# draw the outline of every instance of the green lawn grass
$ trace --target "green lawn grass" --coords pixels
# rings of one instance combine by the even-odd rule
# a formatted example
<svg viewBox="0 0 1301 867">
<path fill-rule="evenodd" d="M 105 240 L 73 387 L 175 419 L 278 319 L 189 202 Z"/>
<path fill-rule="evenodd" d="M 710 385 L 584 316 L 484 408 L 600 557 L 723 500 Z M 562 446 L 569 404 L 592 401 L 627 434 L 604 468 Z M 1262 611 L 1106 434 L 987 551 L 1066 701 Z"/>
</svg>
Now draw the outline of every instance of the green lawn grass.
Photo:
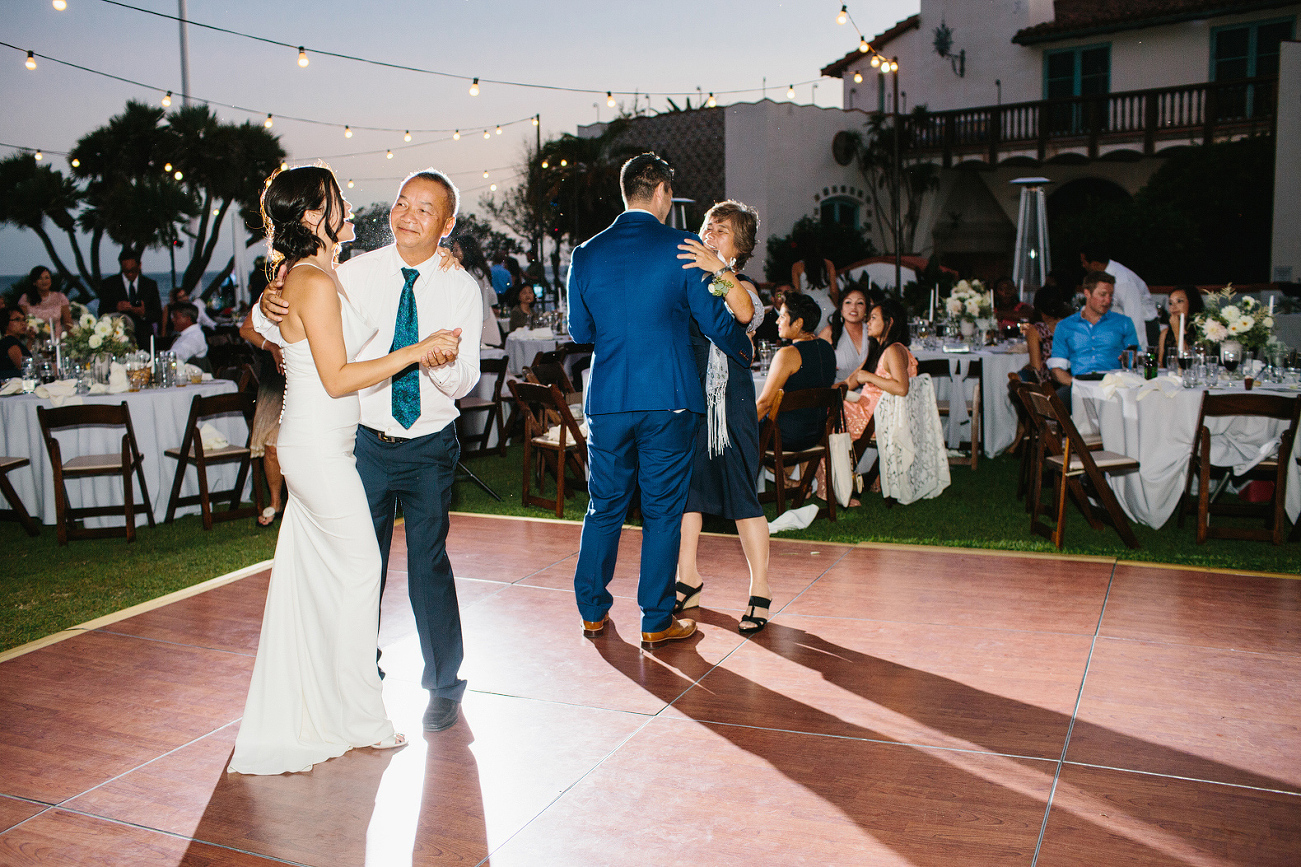
<svg viewBox="0 0 1301 867">
<path fill-rule="evenodd" d="M 196 515 L 154 529 L 141 528 L 133 545 L 121 539 L 78 541 L 60 549 L 52 527 L 44 528 L 40 537 L 30 540 L 16 523 L 0 525 L 0 651 L 273 557 L 277 526 L 262 530 L 250 519 L 219 524 L 206 533 Z M 834 524 L 821 517 L 805 530 L 780 534 L 780 538 L 853 543 L 869 541 L 1026 551 L 1055 552 L 1050 542 L 1029 532 L 1028 517 L 1014 495 L 1018 462 L 1013 457 L 983 460 L 975 473 L 965 466 L 952 467 L 952 485 L 939 498 L 887 509 L 879 495 L 865 494 L 860 507 L 840 512 Z M 1068 512 L 1065 553 L 1106 556 L 1119 559 L 1293 574 L 1301 572 L 1301 545 L 1215 540 L 1197 546 L 1191 520 L 1178 529 L 1173 519 L 1161 530 L 1135 526 L 1142 548 L 1128 550 L 1111 528 L 1093 531 L 1072 504 Z M 505 458 L 482 457 L 466 464 L 503 498 L 499 504 L 467 479 L 458 481 L 453 491 L 453 510 L 530 517 L 554 517 L 554 512 L 521 504 L 521 446 L 511 446 Z M 566 503 L 565 518 L 579 522 L 586 507 L 587 497 L 580 492 Z M 734 533 L 732 523 L 708 518 L 705 530 Z"/>
</svg>

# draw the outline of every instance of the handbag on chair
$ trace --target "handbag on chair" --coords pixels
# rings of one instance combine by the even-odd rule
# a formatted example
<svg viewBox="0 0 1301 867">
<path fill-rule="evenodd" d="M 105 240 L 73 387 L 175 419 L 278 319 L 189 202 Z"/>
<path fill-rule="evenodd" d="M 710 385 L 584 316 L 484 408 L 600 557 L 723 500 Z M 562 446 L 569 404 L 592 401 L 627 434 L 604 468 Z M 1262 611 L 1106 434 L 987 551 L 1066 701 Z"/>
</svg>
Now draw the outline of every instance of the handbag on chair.
<svg viewBox="0 0 1301 867">
<path fill-rule="evenodd" d="M 852 438 L 847 431 L 842 408 L 839 429 L 828 437 L 831 493 L 836 497 L 836 501 L 842 508 L 847 507 L 854 493 L 861 493 L 863 485 L 861 475 L 855 471 L 856 462 Z"/>
</svg>

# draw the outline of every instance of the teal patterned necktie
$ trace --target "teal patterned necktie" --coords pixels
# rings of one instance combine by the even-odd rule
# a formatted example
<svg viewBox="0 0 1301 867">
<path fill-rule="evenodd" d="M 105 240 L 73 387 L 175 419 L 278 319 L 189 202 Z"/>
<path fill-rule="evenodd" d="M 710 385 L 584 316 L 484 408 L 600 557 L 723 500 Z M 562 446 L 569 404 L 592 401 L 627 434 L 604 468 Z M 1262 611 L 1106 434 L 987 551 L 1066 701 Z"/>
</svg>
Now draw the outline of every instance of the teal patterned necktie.
<svg viewBox="0 0 1301 867">
<path fill-rule="evenodd" d="M 417 364 L 413 364 L 397 374 L 392 378 L 391 401 L 393 418 L 409 430 L 420 416 L 420 384 Z M 393 341 L 389 352 L 418 343 L 418 319 L 413 287 L 419 275 L 418 269 L 402 268 L 405 281 L 396 318 Z"/>
</svg>

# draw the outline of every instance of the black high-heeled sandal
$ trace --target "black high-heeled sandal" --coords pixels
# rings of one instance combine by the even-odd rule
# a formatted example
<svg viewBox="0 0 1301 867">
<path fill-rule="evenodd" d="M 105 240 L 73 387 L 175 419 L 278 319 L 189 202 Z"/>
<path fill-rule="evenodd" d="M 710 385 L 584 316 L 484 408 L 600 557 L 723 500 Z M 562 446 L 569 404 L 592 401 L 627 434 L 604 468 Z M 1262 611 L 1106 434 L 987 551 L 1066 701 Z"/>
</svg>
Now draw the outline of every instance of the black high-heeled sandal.
<svg viewBox="0 0 1301 867">
<path fill-rule="evenodd" d="M 772 603 L 771 599 L 752 595 L 749 599 L 747 611 L 740 619 L 738 630 L 741 635 L 753 635 L 763 630 L 769 621 L 769 617 L 762 617 L 753 613 L 760 609 L 769 610 Z"/>
<path fill-rule="evenodd" d="M 679 613 L 685 609 L 699 607 L 703 588 L 703 580 L 696 588 L 679 581 L 675 583 L 675 591 L 676 599 L 674 613 Z"/>
</svg>

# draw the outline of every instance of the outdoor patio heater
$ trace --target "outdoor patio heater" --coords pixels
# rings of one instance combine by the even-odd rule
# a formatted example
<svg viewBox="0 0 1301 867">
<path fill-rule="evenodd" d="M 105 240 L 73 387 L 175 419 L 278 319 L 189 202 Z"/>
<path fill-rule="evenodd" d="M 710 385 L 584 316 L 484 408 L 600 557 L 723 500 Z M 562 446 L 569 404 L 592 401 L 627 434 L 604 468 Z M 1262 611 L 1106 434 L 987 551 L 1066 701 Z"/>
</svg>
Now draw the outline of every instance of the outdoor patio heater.
<svg viewBox="0 0 1301 867">
<path fill-rule="evenodd" d="M 1047 226 L 1045 186 L 1052 182 L 1044 177 L 1026 177 L 1016 179 L 1010 182 L 1021 187 L 1018 222 L 1014 256 L 1013 280 L 1023 301 L 1032 302 L 1035 291 L 1043 285 L 1051 268 Z"/>
</svg>

